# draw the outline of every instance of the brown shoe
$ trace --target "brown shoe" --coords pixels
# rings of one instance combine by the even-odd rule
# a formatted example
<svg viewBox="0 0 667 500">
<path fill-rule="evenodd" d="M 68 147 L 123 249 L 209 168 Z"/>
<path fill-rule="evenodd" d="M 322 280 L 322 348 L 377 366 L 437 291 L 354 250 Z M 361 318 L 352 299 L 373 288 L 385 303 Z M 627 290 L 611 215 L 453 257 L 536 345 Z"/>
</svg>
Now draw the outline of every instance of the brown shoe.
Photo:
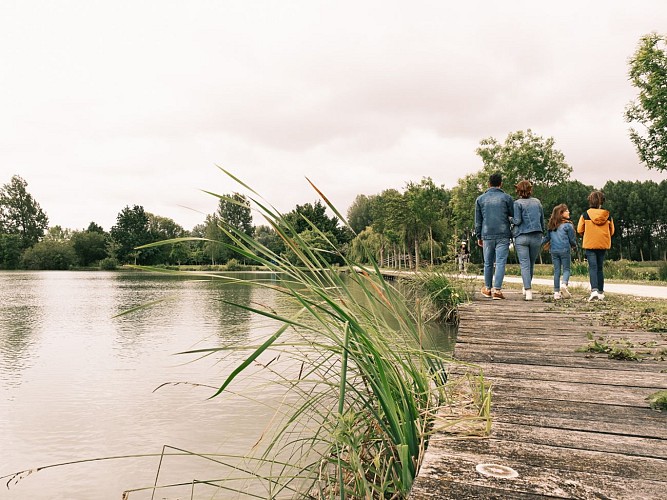
<svg viewBox="0 0 667 500">
<path fill-rule="evenodd" d="M 503 300 L 506 298 L 500 290 L 494 290 L 492 294 L 492 299 L 495 300 Z"/>
<path fill-rule="evenodd" d="M 484 285 L 481 289 L 481 293 L 484 297 L 491 298 L 492 298 L 492 291 L 485 286 Z"/>
</svg>

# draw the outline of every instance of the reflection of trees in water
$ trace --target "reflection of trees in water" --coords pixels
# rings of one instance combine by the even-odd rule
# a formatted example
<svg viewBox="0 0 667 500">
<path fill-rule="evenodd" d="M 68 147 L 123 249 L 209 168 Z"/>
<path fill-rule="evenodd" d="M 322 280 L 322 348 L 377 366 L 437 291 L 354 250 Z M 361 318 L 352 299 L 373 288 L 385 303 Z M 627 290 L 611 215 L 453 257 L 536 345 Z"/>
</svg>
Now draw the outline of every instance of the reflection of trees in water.
<svg viewBox="0 0 667 500">
<path fill-rule="evenodd" d="M 123 357 L 136 356 L 141 349 L 149 348 L 164 339 L 178 337 L 187 343 L 186 348 L 205 348 L 230 346 L 246 342 L 254 328 L 252 312 L 236 306 L 253 307 L 253 298 L 258 292 L 258 287 L 239 284 L 221 278 L 199 277 L 191 275 L 169 275 L 150 273 L 117 273 L 113 292 L 116 312 L 133 311 L 113 319 L 117 335 L 116 340 Z M 266 302 L 267 298 L 263 296 L 259 299 Z M 184 350 L 183 345 L 175 350 Z"/>
<path fill-rule="evenodd" d="M 0 375 L 4 381 L 9 382 L 19 383 L 21 379 L 21 372 L 32 365 L 34 360 L 33 352 L 38 340 L 37 336 L 43 320 L 43 308 L 35 295 L 35 282 L 36 274 L 26 273 L 0 273 L 0 358 L 2 362 L 0 366 Z"/>
</svg>

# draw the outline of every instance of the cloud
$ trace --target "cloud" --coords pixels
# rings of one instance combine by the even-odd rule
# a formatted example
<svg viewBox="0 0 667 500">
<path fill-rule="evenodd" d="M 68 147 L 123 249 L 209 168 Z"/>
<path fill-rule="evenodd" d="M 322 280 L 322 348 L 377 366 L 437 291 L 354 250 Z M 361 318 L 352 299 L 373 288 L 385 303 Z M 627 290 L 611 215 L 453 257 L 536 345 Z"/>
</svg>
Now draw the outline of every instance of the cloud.
<svg viewBox="0 0 667 500">
<path fill-rule="evenodd" d="M 600 185 L 607 179 L 661 179 L 665 176 L 640 166 L 628 137 L 622 111 L 636 93 L 627 80 L 627 63 L 641 35 L 667 26 L 667 4 L 659 0 L 647 0 L 639 7 L 621 1 L 561 2 L 553 4 L 526 1 L 453 3 L 429 1 L 272 1 L 64 3 L 4 2 L 0 11 L 0 64 L 7 69 L 0 76 L 0 152 L 1 184 L 14 174 L 22 175 L 54 224 L 79 228 L 94 220 L 108 229 L 124 205 L 143 204 L 148 211 L 173 218 L 189 229 L 215 208 L 215 200 L 199 191 L 204 188 L 223 193 L 239 189 L 216 169 L 216 164 L 229 168 L 285 211 L 316 198 L 304 177 L 315 180 L 343 212 L 357 194 L 374 194 L 426 176 L 451 188 L 459 178 L 482 167 L 475 150 L 481 139 L 492 136 L 501 141 L 511 132 L 530 128 L 541 137 L 553 137 L 580 181 Z"/>
</svg>

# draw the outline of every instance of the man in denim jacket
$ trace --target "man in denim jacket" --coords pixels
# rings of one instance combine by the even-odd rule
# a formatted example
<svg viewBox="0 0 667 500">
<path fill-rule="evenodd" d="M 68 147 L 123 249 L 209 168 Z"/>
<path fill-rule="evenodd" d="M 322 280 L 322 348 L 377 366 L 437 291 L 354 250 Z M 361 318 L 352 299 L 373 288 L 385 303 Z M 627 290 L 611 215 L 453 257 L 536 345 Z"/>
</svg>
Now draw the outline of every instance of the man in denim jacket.
<svg viewBox="0 0 667 500">
<path fill-rule="evenodd" d="M 485 286 L 480 290 L 483 296 L 496 300 L 500 300 L 505 298 L 501 291 L 505 273 L 505 269 L 509 252 L 510 233 L 510 219 L 514 216 L 513 207 L 513 199 L 501 189 L 502 183 L 502 177 L 500 173 L 493 173 L 489 178 L 489 189 L 477 198 L 475 204 L 475 231 L 478 246 L 483 247 L 484 265 L 484 276 Z"/>
</svg>

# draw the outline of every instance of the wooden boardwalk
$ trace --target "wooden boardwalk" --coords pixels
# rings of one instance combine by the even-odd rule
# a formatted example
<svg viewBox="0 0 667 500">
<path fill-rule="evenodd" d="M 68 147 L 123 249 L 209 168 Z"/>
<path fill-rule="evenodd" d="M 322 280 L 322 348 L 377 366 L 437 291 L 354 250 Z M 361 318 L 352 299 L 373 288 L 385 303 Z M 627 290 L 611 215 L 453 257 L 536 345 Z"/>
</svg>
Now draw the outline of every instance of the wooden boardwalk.
<svg viewBox="0 0 667 500">
<path fill-rule="evenodd" d="M 508 291 L 506 301 L 492 301 L 477 294 L 474 301 L 460 309 L 460 325 L 454 354 L 456 359 L 482 366 L 485 378 L 492 382 L 492 430 L 490 436 L 482 438 L 456 438 L 440 432 L 431 439 L 424 462 L 411 494 L 410 499 L 524 499 L 547 498 L 606 499 L 667 499 L 667 413 L 651 410 L 645 398 L 656 391 L 667 389 L 667 361 L 646 359 L 640 362 L 608 359 L 607 354 L 594 354 L 575 351 L 589 343 L 587 335 L 627 339 L 634 343 L 654 341 L 663 348 L 667 346 L 667 335 L 643 332 L 619 331 L 600 325 L 595 313 L 576 312 L 537 297 L 533 302 L 523 301 L 520 292 Z M 503 478 L 486 475 L 489 470 L 518 475 Z"/>
</svg>

